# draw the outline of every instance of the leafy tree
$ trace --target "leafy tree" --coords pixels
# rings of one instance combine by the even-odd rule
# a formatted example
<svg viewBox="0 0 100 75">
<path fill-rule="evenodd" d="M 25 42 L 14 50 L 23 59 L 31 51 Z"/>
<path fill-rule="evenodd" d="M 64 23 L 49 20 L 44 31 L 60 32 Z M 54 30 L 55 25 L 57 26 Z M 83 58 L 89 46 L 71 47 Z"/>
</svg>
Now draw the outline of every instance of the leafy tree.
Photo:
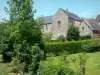
<svg viewBox="0 0 100 75">
<path fill-rule="evenodd" d="M 43 45 L 41 44 L 43 44 L 41 40 L 42 40 L 42 36 L 40 23 L 37 23 L 36 19 L 35 21 L 33 17 L 34 17 L 35 10 L 33 10 L 33 2 L 34 4 L 33 0 L 8 0 L 7 3 L 9 6 L 8 10 L 7 8 L 5 8 L 8 13 L 9 13 L 10 19 L 7 23 L 5 31 L 5 36 L 7 37 L 5 41 L 7 42 L 5 43 L 9 46 L 8 47 L 4 52 L 4 54 L 9 52 L 11 56 L 10 55 L 10 59 L 13 55 L 13 57 L 17 57 L 20 62 L 25 62 L 25 69 L 28 69 L 29 65 L 34 61 L 30 61 L 34 58 L 31 58 L 32 54 L 31 56 L 32 52 L 31 54 L 32 51 L 30 50 L 33 50 L 32 47 L 33 46 L 37 43 L 42 48 Z M 32 66 L 34 66 L 33 64 Z M 5 59 L 6 61 L 6 58 Z"/>
<path fill-rule="evenodd" d="M 75 40 L 79 40 L 80 34 L 79 36 L 79 31 L 78 27 L 74 27 L 76 26 L 72 24 L 73 25 L 69 25 L 68 33 L 67 38 L 69 41 Z"/>
<path fill-rule="evenodd" d="M 6 23 L 4 22 L 0 22 L 0 52 L 1 54 L 2 50 L 6 48 L 5 45 L 4 43 L 3 45 L 3 43 L 5 39 L 4 35 L 4 31 L 6 27 Z"/>
<path fill-rule="evenodd" d="M 100 23 L 100 14 L 98 14 L 96 18 L 96 21 Z"/>
</svg>

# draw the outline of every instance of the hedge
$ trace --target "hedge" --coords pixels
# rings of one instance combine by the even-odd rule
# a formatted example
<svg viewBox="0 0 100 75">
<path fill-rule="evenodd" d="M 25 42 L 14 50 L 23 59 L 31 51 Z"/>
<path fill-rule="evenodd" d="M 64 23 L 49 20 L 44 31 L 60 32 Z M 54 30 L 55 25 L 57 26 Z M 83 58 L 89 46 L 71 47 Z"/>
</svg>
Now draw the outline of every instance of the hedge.
<svg viewBox="0 0 100 75">
<path fill-rule="evenodd" d="M 64 51 L 71 53 L 85 52 L 91 52 L 100 51 L 100 39 L 94 39 L 90 40 L 87 40 L 77 41 L 63 42 L 46 42 L 45 45 L 45 49 L 44 49 L 46 53 L 56 53 L 54 54 L 60 53 Z"/>
</svg>

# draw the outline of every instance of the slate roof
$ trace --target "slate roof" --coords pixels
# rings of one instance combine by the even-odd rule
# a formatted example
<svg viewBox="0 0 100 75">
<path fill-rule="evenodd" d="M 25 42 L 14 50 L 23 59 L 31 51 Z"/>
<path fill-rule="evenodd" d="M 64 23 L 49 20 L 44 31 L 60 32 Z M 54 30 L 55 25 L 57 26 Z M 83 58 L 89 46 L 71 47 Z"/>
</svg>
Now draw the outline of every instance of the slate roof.
<svg viewBox="0 0 100 75">
<path fill-rule="evenodd" d="M 44 23 L 48 24 L 46 23 L 52 23 L 52 19 L 54 15 L 50 16 L 45 16 L 43 17 Z"/>
<path fill-rule="evenodd" d="M 89 22 L 92 28 L 92 30 L 100 30 L 100 26 L 97 22 L 93 20 L 89 20 Z"/>
<path fill-rule="evenodd" d="M 90 26 L 91 30 L 100 30 L 100 25 L 95 21 L 97 20 L 91 19 L 84 21 Z"/>
<path fill-rule="evenodd" d="M 76 20 L 82 20 L 80 17 L 75 14 L 68 11 L 68 17 Z M 64 12 L 67 16 L 67 11 L 66 10 L 60 8 L 63 12 L 64 10 Z"/>
<path fill-rule="evenodd" d="M 44 21 L 44 23 L 48 24 L 46 23 L 52 23 L 52 19 L 54 15 L 50 16 L 45 16 L 43 17 Z M 76 20 L 80 20 L 82 19 L 78 16 L 70 12 L 68 12 L 68 17 Z M 67 16 L 67 11 L 63 9 L 59 8 L 64 12 Z"/>
</svg>

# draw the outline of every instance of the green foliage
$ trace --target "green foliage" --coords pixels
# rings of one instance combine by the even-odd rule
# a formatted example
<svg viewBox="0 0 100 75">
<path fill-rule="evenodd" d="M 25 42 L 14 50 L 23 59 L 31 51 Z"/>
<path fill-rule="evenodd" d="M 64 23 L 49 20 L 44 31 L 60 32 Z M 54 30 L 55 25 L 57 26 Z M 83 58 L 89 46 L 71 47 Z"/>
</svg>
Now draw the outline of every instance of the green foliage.
<svg viewBox="0 0 100 75">
<path fill-rule="evenodd" d="M 9 65 L 10 68 L 11 66 L 11 72 L 18 74 L 18 73 L 21 74 L 22 74 L 24 69 L 25 63 L 22 63 L 16 58 L 15 57 Z"/>
<path fill-rule="evenodd" d="M 0 55 L 3 51 L 3 50 L 7 48 L 7 45 L 3 43 L 5 39 L 4 32 L 4 31 L 6 28 L 6 23 L 4 22 L 0 22 Z"/>
<path fill-rule="evenodd" d="M 51 42 L 45 43 L 45 52 L 48 53 L 53 53 L 56 54 L 64 52 L 63 51 L 71 53 L 85 52 L 91 52 L 100 51 L 100 39 L 95 39 L 97 40 L 89 40 L 77 41 L 63 42 Z"/>
<path fill-rule="evenodd" d="M 80 34 L 79 36 L 79 31 L 78 27 L 74 27 L 76 26 L 72 24 L 73 25 L 69 25 L 68 33 L 67 38 L 68 41 L 77 40 L 79 40 Z"/>
<path fill-rule="evenodd" d="M 71 61 L 73 62 L 76 69 L 77 69 L 77 73 L 79 73 L 81 75 L 86 75 L 86 63 L 88 59 L 88 57 L 86 53 L 80 53 L 79 55 L 78 53 L 78 58 L 74 57 L 72 57 Z"/>
<path fill-rule="evenodd" d="M 33 7 L 33 2 L 34 4 L 33 0 L 8 0 L 7 3 L 9 7 L 8 9 L 6 8 L 5 8 L 8 13 L 9 13 L 10 19 L 10 20 L 6 22 L 6 28 L 4 32 L 5 38 L 6 38 L 3 43 L 6 43 L 7 47 L 7 48 L 3 50 L 2 55 L 3 53 L 3 57 L 5 61 L 9 59 L 11 62 L 12 58 L 12 57 L 17 58 L 18 58 L 18 62 L 22 63 L 23 61 L 25 64 L 25 68 L 25 72 L 27 68 L 27 72 L 30 68 L 32 68 L 33 74 L 35 71 L 33 70 L 34 68 L 39 69 L 36 67 L 38 66 L 34 64 L 36 61 L 37 65 L 39 62 L 39 57 L 36 55 L 38 54 L 37 51 L 41 49 L 34 50 L 36 49 L 32 48 L 36 43 L 39 44 L 40 47 L 43 48 L 43 42 L 40 40 L 42 40 L 42 36 L 41 27 L 43 25 L 39 25 L 41 24 L 40 21 L 34 20 L 34 15 L 35 11 Z M 35 50 L 37 54 L 31 54 L 34 53 Z M 33 65 L 30 66 L 30 63 L 31 64 Z M 15 65 L 16 67 L 18 66 L 16 65 Z M 32 51 L 33 49 L 33 53 Z M 36 56 L 36 60 L 35 58 Z M 33 61 L 34 59 L 34 63 Z M 30 67 L 29 69 L 29 65 Z"/>
<path fill-rule="evenodd" d="M 37 46 L 33 46 L 31 52 L 31 58 L 30 56 L 31 62 L 29 68 L 30 75 L 37 75 L 37 71 L 39 67 L 39 61 L 40 63 L 42 53 L 40 48 Z"/>
<path fill-rule="evenodd" d="M 60 36 L 56 39 L 56 41 L 60 41 L 64 42 L 65 41 L 65 37 L 62 35 Z"/>
<path fill-rule="evenodd" d="M 7 12 L 8 12 L 10 16 L 10 20 L 12 21 L 16 20 L 18 23 L 21 19 L 22 20 L 33 18 L 35 11 L 35 9 L 33 12 L 33 6 L 32 6 L 34 2 L 32 1 L 34 0 L 8 0 L 7 3 L 9 6 L 9 8 L 5 8 Z"/>
<path fill-rule="evenodd" d="M 80 40 L 84 40 L 91 39 L 93 37 L 91 35 L 87 35 L 85 36 L 80 36 Z"/>
<path fill-rule="evenodd" d="M 13 46 L 13 41 L 11 40 L 10 39 L 8 44 L 7 42 L 8 46 L 7 44 L 8 47 L 2 51 L 3 59 L 4 62 L 11 62 L 13 54 L 14 49 Z"/>
<path fill-rule="evenodd" d="M 52 37 L 52 33 L 43 33 L 42 36 L 42 40 L 45 42 L 50 42 Z"/>
<path fill-rule="evenodd" d="M 39 72 L 38 70 L 38 75 L 76 75 L 73 70 L 72 71 L 69 67 L 69 63 L 66 56 L 62 56 L 58 58 L 60 59 L 59 62 L 54 63 L 54 60 L 56 60 L 51 57 L 47 58 L 47 60 L 45 61 L 41 61 L 40 63 Z M 65 59 L 64 60 L 64 58 L 65 58 Z"/>
</svg>

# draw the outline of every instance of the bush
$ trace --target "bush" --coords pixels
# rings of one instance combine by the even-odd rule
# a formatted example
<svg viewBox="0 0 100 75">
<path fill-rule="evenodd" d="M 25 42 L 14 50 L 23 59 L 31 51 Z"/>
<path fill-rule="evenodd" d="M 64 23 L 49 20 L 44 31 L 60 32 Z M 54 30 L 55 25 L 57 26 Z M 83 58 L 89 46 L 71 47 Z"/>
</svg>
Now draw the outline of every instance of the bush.
<svg viewBox="0 0 100 75">
<path fill-rule="evenodd" d="M 80 34 L 79 36 L 80 31 L 79 33 L 79 28 L 78 27 L 74 27 L 76 26 L 72 24 L 73 25 L 69 25 L 67 38 L 68 41 L 77 40 L 79 40 Z"/>
<path fill-rule="evenodd" d="M 19 73 L 23 73 L 24 68 L 25 64 L 26 63 L 20 63 L 20 61 L 16 58 L 14 58 L 10 64 L 7 66 L 11 67 L 11 72 L 18 74 Z"/>
<path fill-rule="evenodd" d="M 65 41 L 65 37 L 62 35 L 60 36 L 56 39 L 56 41 L 60 41 L 64 42 Z"/>
<path fill-rule="evenodd" d="M 30 75 L 36 75 L 37 71 L 39 67 L 39 62 L 40 64 L 42 54 L 40 53 L 42 53 L 40 48 L 36 45 L 37 46 L 33 46 L 31 52 L 31 56 L 30 57 L 31 61 L 29 67 L 29 71 Z"/>
<path fill-rule="evenodd" d="M 42 37 L 43 42 L 50 42 L 52 37 L 52 33 L 44 33 L 43 32 Z"/>
<path fill-rule="evenodd" d="M 91 35 L 87 35 L 85 36 L 80 36 L 80 40 L 84 40 L 91 39 L 93 37 Z"/>
<path fill-rule="evenodd" d="M 67 60 L 61 58 L 63 58 L 64 57 L 65 58 L 65 57 L 66 56 L 63 56 L 61 57 L 60 57 L 57 59 L 52 58 L 52 57 L 47 58 L 47 60 L 46 61 L 42 61 L 40 62 L 40 66 L 38 71 L 38 75 L 76 75 L 74 71 L 73 70 L 69 68 L 69 63 L 67 59 L 67 56 L 66 59 Z M 55 59 L 56 60 L 57 63 L 55 63 Z M 57 62 L 57 61 L 58 61 L 59 62 Z"/>
<path fill-rule="evenodd" d="M 51 42 L 45 43 L 45 52 L 48 53 L 53 53 L 56 54 L 64 52 L 63 51 L 71 53 L 85 52 L 91 52 L 100 51 L 100 39 L 96 39 L 94 40 L 89 40 L 77 41 L 63 42 Z"/>
</svg>

